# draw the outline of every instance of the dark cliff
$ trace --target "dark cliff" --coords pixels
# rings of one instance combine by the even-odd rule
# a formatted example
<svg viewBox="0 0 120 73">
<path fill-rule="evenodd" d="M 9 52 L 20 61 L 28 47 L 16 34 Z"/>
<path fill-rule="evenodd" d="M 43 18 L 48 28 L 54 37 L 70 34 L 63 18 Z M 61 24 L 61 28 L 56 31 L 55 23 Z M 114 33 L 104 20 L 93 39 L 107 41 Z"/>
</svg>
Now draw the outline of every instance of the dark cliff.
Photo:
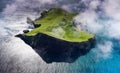
<svg viewBox="0 0 120 73">
<path fill-rule="evenodd" d="M 21 38 L 24 42 L 32 47 L 42 58 L 46 63 L 59 62 L 66 62 L 71 63 L 75 61 L 81 56 L 85 55 L 86 54 L 94 47 L 95 43 L 95 38 L 91 38 L 87 41 L 83 42 L 70 42 L 58 39 L 58 38 L 51 37 L 45 34 L 39 33 L 37 35 L 33 36 L 27 36 L 20 34 L 15 36 Z"/>
</svg>

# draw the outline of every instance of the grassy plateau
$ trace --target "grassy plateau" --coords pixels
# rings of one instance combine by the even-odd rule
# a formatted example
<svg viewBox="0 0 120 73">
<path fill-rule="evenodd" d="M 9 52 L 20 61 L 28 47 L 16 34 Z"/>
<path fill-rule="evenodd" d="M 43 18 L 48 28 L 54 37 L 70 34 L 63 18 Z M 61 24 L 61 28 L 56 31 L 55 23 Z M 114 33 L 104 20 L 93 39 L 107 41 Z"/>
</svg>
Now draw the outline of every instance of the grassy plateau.
<svg viewBox="0 0 120 73">
<path fill-rule="evenodd" d="M 44 12 L 44 13 L 43 17 L 34 21 L 35 24 L 40 24 L 41 26 L 37 28 L 35 28 L 29 32 L 24 35 L 29 36 L 34 36 L 38 33 L 42 33 L 47 35 L 51 37 L 57 38 L 65 41 L 74 42 L 81 42 L 88 41 L 88 39 L 93 38 L 94 38 L 94 34 L 89 34 L 89 33 L 85 31 L 81 31 L 77 29 L 79 28 L 75 28 L 77 27 L 73 24 L 72 19 L 78 14 L 76 13 L 70 13 L 62 9 L 58 8 L 52 8 L 54 9 L 50 9 L 48 12 Z"/>
</svg>

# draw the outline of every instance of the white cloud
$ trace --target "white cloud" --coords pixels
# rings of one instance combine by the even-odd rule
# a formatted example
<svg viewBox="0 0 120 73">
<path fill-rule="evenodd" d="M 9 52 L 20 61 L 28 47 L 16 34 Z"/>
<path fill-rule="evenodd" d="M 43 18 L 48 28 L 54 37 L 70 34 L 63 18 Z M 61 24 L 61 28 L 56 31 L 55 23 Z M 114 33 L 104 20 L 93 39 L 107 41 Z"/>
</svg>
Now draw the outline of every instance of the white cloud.
<svg viewBox="0 0 120 73">
<path fill-rule="evenodd" d="M 9 14 L 10 13 L 14 13 L 16 11 L 17 7 L 16 5 L 7 5 L 4 11 L 4 13 Z"/>
<path fill-rule="evenodd" d="M 107 15 L 117 20 L 120 20 L 120 0 L 113 0 L 115 1 L 111 0 L 105 0 L 105 2 L 104 2 L 102 7 L 104 11 L 105 11 Z"/>
<path fill-rule="evenodd" d="M 107 41 L 105 43 L 99 44 L 98 45 L 98 49 L 101 51 L 96 55 L 99 57 L 107 58 L 110 57 L 111 53 L 113 49 L 112 48 L 113 45 L 112 45 L 111 41 Z"/>
<path fill-rule="evenodd" d="M 89 30 L 89 31 L 98 34 L 96 33 L 101 33 L 101 34 L 110 38 L 116 38 L 120 37 L 120 32 L 119 34 L 120 30 L 119 31 L 120 23 L 120 7 L 119 5 L 120 1 L 118 0 L 113 0 L 115 1 L 111 0 L 106 0 L 101 2 L 100 0 L 82 0 L 87 6 L 88 4 L 88 9 L 85 10 L 85 12 L 80 13 L 75 19 L 76 22 L 81 24 L 81 23 L 86 26 L 88 26 L 85 28 Z M 96 10 L 99 6 L 101 9 L 102 14 L 97 13 Z M 108 18 L 108 19 L 105 18 L 109 17 Z M 105 31 L 103 32 L 100 31 Z"/>
<path fill-rule="evenodd" d="M 100 6 L 100 1 L 98 0 L 94 0 L 90 2 L 90 8 L 95 9 L 96 9 L 99 4 Z"/>
<path fill-rule="evenodd" d="M 62 5 L 64 6 L 60 7 L 70 12 L 71 10 L 71 8 L 67 5 Z"/>
<path fill-rule="evenodd" d="M 57 2 L 54 0 L 13 0 L 13 3 L 12 4 L 8 4 L 2 13 L 2 14 L 6 15 L 10 15 L 23 14 L 29 14 L 40 13 L 40 11 L 42 11 L 44 9 L 51 7 L 51 5 L 55 4 Z"/>
</svg>

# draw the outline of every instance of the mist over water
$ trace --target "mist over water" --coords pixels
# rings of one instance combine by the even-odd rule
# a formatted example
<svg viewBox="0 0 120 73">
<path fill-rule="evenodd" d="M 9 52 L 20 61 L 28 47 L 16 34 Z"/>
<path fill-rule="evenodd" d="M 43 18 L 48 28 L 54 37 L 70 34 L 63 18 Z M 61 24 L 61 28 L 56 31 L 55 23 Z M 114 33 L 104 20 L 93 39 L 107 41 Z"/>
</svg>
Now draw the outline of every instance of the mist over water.
<svg viewBox="0 0 120 73">
<path fill-rule="evenodd" d="M 11 0 L 8 2 L 2 2 L 3 5 L 0 9 L 2 10 L 0 13 L 0 73 L 119 73 L 120 65 L 120 40 L 120 28 L 119 30 L 120 24 L 120 9 L 119 5 L 120 1 L 118 0 L 75 0 L 77 1 L 71 0 L 21 0 Z M 82 23 L 82 28 L 84 27 L 84 30 L 86 30 L 91 33 L 94 33 L 96 36 L 96 47 L 91 50 L 87 55 L 81 57 L 74 63 L 68 64 L 70 63 L 58 63 L 46 64 L 36 52 L 29 46 L 24 43 L 21 39 L 14 37 L 17 33 L 22 33 L 22 30 L 30 28 L 29 27 L 29 26 L 26 22 L 26 17 L 30 16 L 33 20 L 34 19 L 40 16 L 40 12 L 47 9 L 51 8 L 54 7 L 60 7 L 69 11 L 70 12 L 77 12 L 80 14 L 74 18 L 76 24 L 81 25 Z M 77 27 L 80 28 L 81 28 L 81 27 Z"/>
</svg>

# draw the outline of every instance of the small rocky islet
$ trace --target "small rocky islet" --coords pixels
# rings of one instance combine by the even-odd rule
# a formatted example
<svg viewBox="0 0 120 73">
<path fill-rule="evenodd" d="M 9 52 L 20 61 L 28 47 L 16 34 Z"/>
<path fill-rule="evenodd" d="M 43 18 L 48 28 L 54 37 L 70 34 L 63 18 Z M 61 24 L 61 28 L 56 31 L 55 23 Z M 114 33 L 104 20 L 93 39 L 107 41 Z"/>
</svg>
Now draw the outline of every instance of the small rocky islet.
<svg viewBox="0 0 120 73">
<path fill-rule="evenodd" d="M 27 18 L 27 23 L 32 24 L 34 27 L 31 31 L 27 30 L 23 30 L 24 34 L 19 34 L 15 36 L 21 38 L 24 42 L 33 48 L 41 57 L 46 63 L 59 62 L 63 62 L 72 63 L 76 61 L 79 57 L 87 54 L 95 45 L 95 35 L 93 34 L 91 34 L 86 31 L 79 30 L 75 25 L 73 21 L 72 22 L 73 18 L 78 14 L 76 13 L 71 13 L 64 10 L 60 8 L 53 8 L 47 11 L 42 12 L 40 18 L 37 19 L 33 21 L 29 18 Z"/>
</svg>

